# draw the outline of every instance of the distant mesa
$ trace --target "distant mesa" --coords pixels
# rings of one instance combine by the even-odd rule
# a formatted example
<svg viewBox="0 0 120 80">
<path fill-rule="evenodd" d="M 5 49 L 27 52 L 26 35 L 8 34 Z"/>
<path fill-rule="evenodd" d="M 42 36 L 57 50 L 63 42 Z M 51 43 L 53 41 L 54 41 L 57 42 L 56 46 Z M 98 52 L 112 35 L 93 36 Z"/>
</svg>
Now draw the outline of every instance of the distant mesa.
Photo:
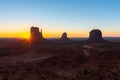
<svg viewBox="0 0 120 80">
<path fill-rule="evenodd" d="M 102 33 L 99 29 L 95 29 L 91 31 L 90 30 L 89 39 L 92 41 L 101 41 L 102 39 Z"/>
<path fill-rule="evenodd" d="M 42 34 L 42 30 L 41 28 L 41 32 L 40 32 L 38 27 L 36 27 L 32 26 L 30 31 L 31 33 L 31 38 L 34 39 L 39 39 L 43 38 Z"/>
<path fill-rule="evenodd" d="M 94 30 L 90 31 L 89 35 L 89 39 L 86 41 L 93 42 L 109 42 L 107 41 L 102 38 L 102 34 L 101 30 L 97 29 L 92 29 Z"/>
<path fill-rule="evenodd" d="M 65 32 L 64 32 L 59 40 L 60 42 L 67 43 L 72 42 L 72 40 L 67 37 L 67 33 Z"/>
<path fill-rule="evenodd" d="M 42 28 L 40 32 L 38 27 L 36 27 L 32 26 L 30 30 L 31 36 L 31 42 L 32 40 L 33 44 L 37 45 L 42 44 L 47 44 L 51 43 L 51 42 L 43 37 L 42 32 Z"/>
<path fill-rule="evenodd" d="M 42 28 L 39 32 L 39 28 L 37 27 L 32 26 L 30 31 L 31 35 L 31 41 L 39 43 L 47 43 L 50 41 L 46 39 L 45 39 L 42 34 Z M 108 42 L 108 41 L 102 38 L 102 34 L 101 30 L 97 29 L 93 29 L 91 32 L 90 30 L 89 37 L 85 42 L 89 42 L 92 43 L 90 42 L 95 43 L 104 42 Z M 64 32 L 61 37 L 61 38 L 55 41 L 55 42 L 62 43 L 69 43 L 74 42 L 72 40 L 67 37 L 67 33 L 65 32 Z"/>
<path fill-rule="evenodd" d="M 63 40 L 69 39 L 67 38 L 67 34 L 68 33 L 64 32 L 61 37 L 62 41 Z"/>
</svg>

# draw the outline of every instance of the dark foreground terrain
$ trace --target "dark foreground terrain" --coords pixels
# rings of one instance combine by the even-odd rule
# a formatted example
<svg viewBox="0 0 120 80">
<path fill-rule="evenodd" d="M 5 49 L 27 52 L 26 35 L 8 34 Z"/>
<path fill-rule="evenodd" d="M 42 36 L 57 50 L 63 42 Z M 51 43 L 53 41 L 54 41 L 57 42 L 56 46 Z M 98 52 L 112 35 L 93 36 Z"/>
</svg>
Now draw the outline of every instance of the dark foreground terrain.
<svg viewBox="0 0 120 80">
<path fill-rule="evenodd" d="M 112 44 L 114 43 L 90 43 L 84 44 L 79 42 L 75 43 L 76 42 L 69 44 L 59 44 L 55 43 L 45 44 L 38 45 L 33 43 L 28 40 L 19 40 L 21 41 L 16 40 L 13 42 L 8 42 L 5 46 L 1 40 L 2 47 L 1 45 L 0 50 L 0 80 L 120 80 L 120 44 L 118 43 Z"/>
</svg>

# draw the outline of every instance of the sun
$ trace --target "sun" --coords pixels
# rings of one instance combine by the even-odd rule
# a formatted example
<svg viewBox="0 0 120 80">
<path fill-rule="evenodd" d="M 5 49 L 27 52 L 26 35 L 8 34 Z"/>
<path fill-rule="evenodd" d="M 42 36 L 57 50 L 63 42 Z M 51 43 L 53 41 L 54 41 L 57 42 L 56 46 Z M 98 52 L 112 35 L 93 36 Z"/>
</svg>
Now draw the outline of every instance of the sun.
<svg viewBox="0 0 120 80">
<path fill-rule="evenodd" d="M 26 35 L 26 37 L 24 37 L 28 40 L 30 40 L 30 35 Z"/>
<path fill-rule="evenodd" d="M 30 37 L 31 36 L 27 35 L 26 38 L 29 39 Z"/>
<path fill-rule="evenodd" d="M 26 34 L 24 34 L 24 38 L 27 38 L 25 39 L 30 40 L 30 34 L 28 33 Z"/>
</svg>

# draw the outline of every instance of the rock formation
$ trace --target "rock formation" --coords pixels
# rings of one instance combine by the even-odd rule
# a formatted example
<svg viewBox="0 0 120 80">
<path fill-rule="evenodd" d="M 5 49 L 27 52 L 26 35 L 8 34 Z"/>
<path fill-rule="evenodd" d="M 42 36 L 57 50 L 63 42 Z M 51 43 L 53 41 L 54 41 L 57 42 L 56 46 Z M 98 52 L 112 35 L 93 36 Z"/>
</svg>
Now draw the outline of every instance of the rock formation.
<svg viewBox="0 0 120 80">
<path fill-rule="evenodd" d="M 61 37 L 62 41 L 63 40 L 69 39 L 67 38 L 67 34 L 68 33 L 64 32 Z"/>
<path fill-rule="evenodd" d="M 52 44 L 50 43 L 54 44 L 53 43 L 43 37 L 42 32 L 42 28 L 40 32 L 38 27 L 36 27 L 32 26 L 30 31 L 31 35 L 31 41 L 33 45 L 38 46 L 42 44 L 44 45 L 47 44 Z"/>
<path fill-rule="evenodd" d="M 89 39 L 92 41 L 101 41 L 102 39 L 102 32 L 100 30 L 96 29 L 94 30 L 92 30 L 89 35 Z"/>
<path fill-rule="evenodd" d="M 102 38 L 102 34 L 101 30 L 97 29 L 93 29 L 91 32 L 90 30 L 89 37 L 88 41 L 91 42 L 109 42 L 107 41 Z"/>
<path fill-rule="evenodd" d="M 31 38 L 34 39 L 43 38 L 42 33 L 42 28 L 40 33 L 39 31 L 39 28 L 37 27 L 33 27 L 32 25 L 31 29 L 30 33 L 31 31 Z"/>
<path fill-rule="evenodd" d="M 61 43 L 69 43 L 73 41 L 67 37 L 67 33 L 65 32 L 64 32 L 61 37 L 60 40 Z"/>
</svg>

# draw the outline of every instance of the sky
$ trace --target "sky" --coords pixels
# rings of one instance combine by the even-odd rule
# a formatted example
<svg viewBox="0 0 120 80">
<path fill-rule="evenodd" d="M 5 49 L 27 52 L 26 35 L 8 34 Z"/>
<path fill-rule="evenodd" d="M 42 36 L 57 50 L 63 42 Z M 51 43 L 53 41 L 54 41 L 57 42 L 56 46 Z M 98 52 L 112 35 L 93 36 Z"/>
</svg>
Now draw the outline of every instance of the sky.
<svg viewBox="0 0 120 80">
<path fill-rule="evenodd" d="M 100 29 L 102 32 L 104 37 L 111 37 L 109 36 L 116 37 L 120 37 L 120 0 L 0 0 L 0 37 L 28 37 L 30 34 L 30 27 L 32 26 L 36 26 L 43 29 L 43 33 L 44 37 L 60 37 L 63 32 L 67 32 L 69 38 L 70 37 L 87 37 L 89 36 L 89 32 L 93 29 Z"/>
</svg>

